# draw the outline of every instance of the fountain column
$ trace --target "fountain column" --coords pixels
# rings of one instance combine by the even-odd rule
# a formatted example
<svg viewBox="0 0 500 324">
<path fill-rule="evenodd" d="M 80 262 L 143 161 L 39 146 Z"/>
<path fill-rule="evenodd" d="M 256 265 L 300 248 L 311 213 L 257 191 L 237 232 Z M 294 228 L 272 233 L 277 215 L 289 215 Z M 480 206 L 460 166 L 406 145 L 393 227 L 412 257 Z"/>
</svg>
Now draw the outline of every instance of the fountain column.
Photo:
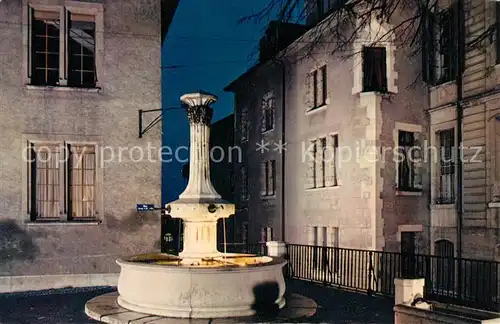
<svg viewBox="0 0 500 324">
<path fill-rule="evenodd" d="M 186 94 L 181 97 L 181 101 L 188 106 L 187 111 L 190 127 L 190 164 L 188 185 L 178 199 L 167 206 L 167 211 L 170 211 L 173 218 L 182 218 L 184 223 L 184 236 L 183 251 L 179 254 L 184 264 L 194 264 L 204 259 L 216 257 L 222 255 L 217 249 L 217 219 L 226 218 L 234 213 L 234 204 L 224 201 L 214 188 L 210 178 L 210 149 L 209 145 L 210 127 L 213 111 L 209 105 L 217 100 L 217 96 L 199 91 L 201 92 Z"/>
</svg>

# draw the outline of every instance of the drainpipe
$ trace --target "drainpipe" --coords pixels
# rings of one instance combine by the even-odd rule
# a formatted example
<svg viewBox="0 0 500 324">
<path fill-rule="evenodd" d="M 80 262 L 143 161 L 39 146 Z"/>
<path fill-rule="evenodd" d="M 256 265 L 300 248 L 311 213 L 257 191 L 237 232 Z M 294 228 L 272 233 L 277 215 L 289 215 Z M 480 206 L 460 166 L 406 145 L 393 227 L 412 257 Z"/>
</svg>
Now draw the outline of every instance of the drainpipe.
<svg viewBox="0 0 500 324">
<path fill-rule="evenodd" d="M 463 137 L 462 133 L 463 113 L 462 101 L 463 97 L 463 71 L 464 49 L 465 41 L 463 37 L 465 31 L 463 21 L 463 0 L 457 0 L 457 31 L 459 31 L 457 37 L 457 55 L 456 82 L 457 96 L 456 102 L 457 124 L 457 188 L 456 211 L 456 224 L 457 246 L 457 258 L 462 258 L 462 227 L 463 205 L 463 192 L 462 188 L 463 184 L 463 164 L 462 153 Z M 462 266 L 459 260 L 458 273 L 458 291 L 461 292 L 462 280 Z"/>
<path fill-rule="evenodd" d="M 281 202 L 282 210 L 281 208 L 282 218 L 282 241 L 285 242 L 285 201 L 285 158 L 286 150 L 283 150 L 282 155 L 282 159 L 281 163 L 282 167 L 281 196 L 282 197 Z M 286 108 L 285 104 L 286 90 L 286 86 L 285 65 L 282 60 L 282 135 L 282 144 L 286 143 L 285 136 L 285 127 L 286 123 L 285 116 Z"/>
<path fill-rule="evenodd" d="M 285 123 L 286 105 L 286 70 L 285 65 L 283 57 L 282 59 L 276 59 L 275 61 L 281 70 L 281 76 L 282 78 L 281 83 L 282 87 L 281 96 L 281 121 L 282 125 L 281 130 L 281 143 L 283 146 L 286 142 L 285 131 L 286 121 Z M 285 198 L 285 160 L 286 148 L 285 146 L 281 153 L 281 241 L 285 243 L 285 233 L 286 229 L 285 222 L 286 215 L 285 210 L 286 210 L 285 203 L 286 199 Z"/>
</svg>

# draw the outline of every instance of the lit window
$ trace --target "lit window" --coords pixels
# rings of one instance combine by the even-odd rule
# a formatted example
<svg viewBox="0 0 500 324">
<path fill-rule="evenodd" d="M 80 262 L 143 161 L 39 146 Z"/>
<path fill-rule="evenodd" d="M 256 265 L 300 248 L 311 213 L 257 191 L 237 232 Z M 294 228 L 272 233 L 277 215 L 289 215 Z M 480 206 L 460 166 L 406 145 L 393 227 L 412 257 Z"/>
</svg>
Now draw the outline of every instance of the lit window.
<svg viewBox="0 0 500 324">
<path fill-rule="evenodd" d="M 65 9 L 66 24 L 61 24 L 60 11 L 46 11 L 30 8 L 30 40 L 31 44 L 30 55 L 30 76 L 32 85 L 41 85 L 54 86 L 67 85 L 73 87 L 91 88 L 96 86 L 96 28 L 94 15 L 76 14 Z"/>
<path fill-rule="evenodd" d="M 97 218 L 96 197 L 96 164 L 95 147 L 91 145 L 66 145 L 29 143 L 28 182 L 28 208 L 31 220 L 35 221 L 52 220 L 61 220 L 62 215 L 66 220 L 91 220 Z"/>
</svg>

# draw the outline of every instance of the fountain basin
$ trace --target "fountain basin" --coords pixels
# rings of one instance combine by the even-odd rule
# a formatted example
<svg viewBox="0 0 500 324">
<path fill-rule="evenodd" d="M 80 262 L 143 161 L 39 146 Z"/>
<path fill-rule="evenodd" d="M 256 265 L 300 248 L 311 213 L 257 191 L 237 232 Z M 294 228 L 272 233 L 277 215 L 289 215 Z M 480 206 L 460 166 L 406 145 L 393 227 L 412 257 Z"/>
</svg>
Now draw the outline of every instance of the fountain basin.
<svg viewBox="0 0 500 324">
<path fill-rule="evenodd" d="M 282 269 L 286 263 L 284 259 L 275 257 L 232 254 L 227 254 L 198 265 L 190 265 L 180 264 L 178 257 L 159 253 L 155 254 L 140 255 L 117 260 L 121 268 L 118 284 L 118 304 L 122 307 L 136 312 L 161 316 L 181 318 L 216 318 L 250 316 L 257 314 L 264 311 L 282 309 L 285 305 L 285 282 Z"/>
</svg>

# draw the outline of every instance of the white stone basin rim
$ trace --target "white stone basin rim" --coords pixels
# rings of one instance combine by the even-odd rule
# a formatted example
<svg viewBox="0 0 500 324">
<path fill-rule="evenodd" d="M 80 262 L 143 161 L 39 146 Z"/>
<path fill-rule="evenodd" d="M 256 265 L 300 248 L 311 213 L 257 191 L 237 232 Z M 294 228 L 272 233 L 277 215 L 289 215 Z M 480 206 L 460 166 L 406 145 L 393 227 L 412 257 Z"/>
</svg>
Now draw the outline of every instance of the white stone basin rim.
<svg viewBox="0 0 500 324">
<path fill-rule="evenodd" d="M 120 276 L 118 282 L 118 304 L 124 308 L 141 313 L 180 318 L 216 318 L 250 316 L 257 314 L 263 306 L 278 309 L 285 306 L 284 296 L 286 288 L 282 269 L 286 262 L 283 258 L 263 257 L 272 259 L 267 263 L 247 266 L 206 268 L 182 266 L 150 264 L 120 260 L 116 260 L 121 268 Z"/>
</svg>

